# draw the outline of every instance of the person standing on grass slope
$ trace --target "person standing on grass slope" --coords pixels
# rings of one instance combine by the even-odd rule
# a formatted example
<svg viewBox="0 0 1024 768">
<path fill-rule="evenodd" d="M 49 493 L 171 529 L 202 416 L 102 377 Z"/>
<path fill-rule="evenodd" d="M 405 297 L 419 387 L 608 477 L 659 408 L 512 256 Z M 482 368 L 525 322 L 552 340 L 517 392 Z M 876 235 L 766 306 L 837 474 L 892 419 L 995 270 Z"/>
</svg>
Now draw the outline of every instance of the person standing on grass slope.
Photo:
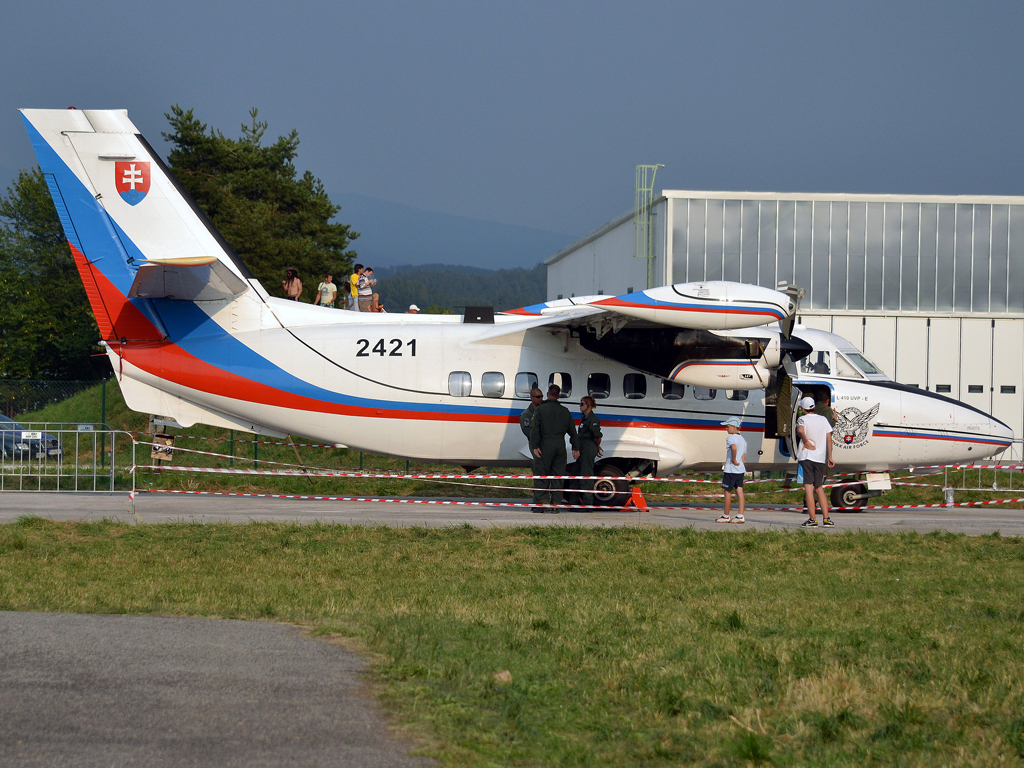
<svg viewBox="0 0 1024 768">
<path fill-rule="evenodd" d="M 530 439 L 530 449 L 536 460 L 534 464 L 534 474 L 564 476 L 566 472 L 567 456 L 565 446 L 565 434 L 571 439 L 573 461 L 580 459 L 579 442 L 575 423 L 569 410 L 559 403 L 560 386 L 552 384 L 548 389 L 547 400 L 536 407 L 531 426 Z M 562 504 L 562 491 L 565 479 L 535 480 L 534 504 L 550 503 L 555 507 L 533 507 L 533 512 L 558 513 L 557 505 Z"/>
<path fill-rule="evenodd" d="M 376 285 L 376 281 L 373 277 L 373 270 L 369 267 L 365 267 L 359 277 L 357 285 L 358 295 L 358 308 L 360 312 L 370 312 L 373 294 L 372 286 Z"/>
<path fill-rule="evenodd" d="M 353 271 L 349 278 L 350 288 L 350 295 L 347 309 L 354 311 L 358 311 L 358 282 L 364 268 L 362 264 L 355 264 Z"/>
<path fill-rule="evenodd" d="M 823 488 L 826 463 L 829 468 L 834 467 L 831 434 L 833 430 L 827 419 L 815 413 L 816 404 L 812 397 L 804 397 L 799 404 L 806 413 L 797 420 L 797 434 L 802 442 L 797 454 L 797 458 L 803 473 L 805 496 L 805 504 L 808 514 L 808 518 L 801 527 L 814 527 L 818 525 L 815 514 L 815 497 L 821 507 L 824 526 L 831 527 L 835 525 L 829 516 L 826 496 Z"/>
<path fill-rule="evenodd" d="M 724 491 L 724 513 L 717 519 L 717 523 L 734 523 L 741 524 L 745 523 L 745 498 L 743 488 L 747 447 L 746 441 L 740 433 L 741 422 L 739 417 L 734 416 L 721 423 L 727 430 L 726 448 L 727 452 L 722 483 Z M 732 494 L 733 490 L 737 494 L 739 509 L 738 514 L 734 517 L 730 517 Z"/>
<path fill-rule="evenodd" d="M 282 286 L 289 300 L 299 301 L 303 290 L 302 282 L 298 275 L 297 270 L 293 267 L 286 268 L 286 279 L 282 281 Z"/>
<path fill-rule="evenodd" d="M 326 273 L 324 281 L 320 283 L 317 289 L 317 297 L 314 301 L 314 305 L 318 304 L 325 307 L 334 307 L 337 292 L 337 288 L 333 283 L 333 278 L 331 273 Z"/>
</svg>

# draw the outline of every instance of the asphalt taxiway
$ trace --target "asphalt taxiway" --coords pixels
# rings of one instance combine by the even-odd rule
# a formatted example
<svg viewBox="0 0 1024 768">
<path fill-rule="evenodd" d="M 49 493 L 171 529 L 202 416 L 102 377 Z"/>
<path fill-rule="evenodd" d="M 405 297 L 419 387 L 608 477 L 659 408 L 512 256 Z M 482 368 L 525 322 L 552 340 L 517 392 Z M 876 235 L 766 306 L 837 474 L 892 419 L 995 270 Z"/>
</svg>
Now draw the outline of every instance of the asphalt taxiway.
<svg viewBox="0 0 1024 768">
<path fill-rule="evenodd" d="M 8 612 L 0 614 L 0 766 L 144 766 L 155 768 L 223 766 L 266 767 L 345 766 L 349 768 L 427 768 L 436 762 L 409 756 L 410 745 L 391 731 L 363 681 L 364 661 L 327 640 L 310 638 L 297 627 L 267 622 L 185 618 Z"/>
<path fill-rule="evenodd" d="M 26 514 L 54 520 L 75 521 L 110 519 L 128 523 L 193 522 L 219 523 L 278 522 L 362 525 L 443 527 L 467 524 L 480 527 L 539 525 L 611 526 L 644 525 L 670 528 L 689 527 L 700 529 L 797 529 L 806 516 L 787 507 L 749 509 L 745 526 L 715 524 L 721 505 L 681 509 L 652 504 L 650 511 L 564 511 L 558 514 L 534 514 L 529 508 L 505 506 L 497 499 L 491 506 L 478 503 L 438 504 L 443 499 L 396 499 L 389 503 L 141 493 L 132 501 L 125 495 L 62 493 L 0 492 L 0 523 L 13 521 Z M 857 530 L 881 532 L 942 530 L 972 535 L 997 533 L 1009 536 L 1024 536 L 1024 510 L 989 506 L 972 507 L 924 507 L 872 510 L 855 513 L 835 513 L 836 527 L 819 531 Z"/>
</svg>

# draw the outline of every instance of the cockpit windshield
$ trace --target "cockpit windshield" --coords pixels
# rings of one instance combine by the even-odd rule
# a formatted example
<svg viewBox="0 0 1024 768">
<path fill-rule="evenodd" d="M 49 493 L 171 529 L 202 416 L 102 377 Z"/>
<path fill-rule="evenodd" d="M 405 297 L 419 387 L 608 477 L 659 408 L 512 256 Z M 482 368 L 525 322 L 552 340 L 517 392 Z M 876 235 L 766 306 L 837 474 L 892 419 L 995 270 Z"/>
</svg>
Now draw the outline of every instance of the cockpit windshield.
<svg viewBox="0 0 1024 768">
<path fill-rule="evenodd" d="M 868 374 L 885 375 L 881 370 L 860 353 L 854 352 L 849 352 L 848 355 L 852 362 L 865 373 Z"/>
<path fill-rule="evenodd" d="M 862 374 L 858 371 L 842 353 L 837 352 L 836 356 L 835 375 L 842 378 L 859 379 L 863 378 Z"/>
<path fill-rule="evenodd" d="M 827 351 L 819 351 L 815 350 L 809 355 L 801 361 L 801 371 L 806 374 L 831 375 L 832 369 L 831 356 L 831 352 Z"/>
<path fill-rule="evenodd" d="M 865 374 L 872 375 L 885 375 L 882 371 L 859 352 L 853 351 L 815 350 L 800 362 L 800 369 L 802 374 L 830 376 L 852 379 L 863 379 Z"/>
</svg>

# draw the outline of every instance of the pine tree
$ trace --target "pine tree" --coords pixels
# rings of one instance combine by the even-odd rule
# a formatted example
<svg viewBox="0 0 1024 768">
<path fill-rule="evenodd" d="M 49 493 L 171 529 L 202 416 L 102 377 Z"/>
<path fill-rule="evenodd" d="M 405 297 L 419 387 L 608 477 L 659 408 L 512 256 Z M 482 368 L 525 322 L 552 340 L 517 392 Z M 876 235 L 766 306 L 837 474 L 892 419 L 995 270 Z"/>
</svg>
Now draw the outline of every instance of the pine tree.
<svg viewBox="0 0 1024 768">
<path fill-rule="evenodd" d="M 348 246 L 359 235 L 346 225 L 331 221 L 341 210 L 329 198 L 320 180 L 307 171 L 299 178 L 294 165 L 299 142 L 296 130 L 265 146 L 263 140 L 269 123 L 259 120 L 256 107 L 250 111 L 250 124 L 241 126 L 241 138 L 231 139 L 201 123 L 191 111 L 175 105 L 166 116 L 172 130 L 163 137 L 173 145 L 168 157 L 169 168 L 268 291 L 283 296 L 281 285 L 286 267 L 296 267 L 304 286 L 303 300 L 311 301 L 323 273 L 331 270 L 337 279 L 349 273 L 355 254 Z"/>
</svg>

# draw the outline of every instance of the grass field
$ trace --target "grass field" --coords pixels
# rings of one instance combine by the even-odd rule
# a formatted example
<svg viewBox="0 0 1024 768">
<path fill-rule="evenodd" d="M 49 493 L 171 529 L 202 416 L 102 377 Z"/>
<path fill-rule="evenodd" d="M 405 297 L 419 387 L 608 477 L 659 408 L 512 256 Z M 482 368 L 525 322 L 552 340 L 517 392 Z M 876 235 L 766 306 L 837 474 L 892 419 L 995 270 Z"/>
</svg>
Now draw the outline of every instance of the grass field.
<svg viewBox="0 0 1024 768">
<path fill-rule="evenodd" d="M 995 536 L 839 534 L 548 527 L 500 530 L 355 528 L 342 526 L 61 524 L 29 518 L 0 528 L 0 609 L 202 616 L 295 622 L 324 635 L 341 635 L 372 654 L 379 695 L 443 765 L 587 766 L 880 765 L 1024 765 L 1023 541 Z"/>
<path fill-rule="evenodd" d="M 399 495 L 528 499 L 527 493 L 497 486 L 530 486 L 530 480 L 488 480 L 485 469 L 478 483 L 486 487 L 473 487 L 455 482 L 391 479 L 333 479 L 257 476 L 239 476 L 140 470 L 136 479 L 140 490 L 163 489 L 318 495 Z M 251 468 L 257 451 L 260 469 L 278 468 L 273 462 L 332 470 L 372 470 L 384 472 L 463 472 L 461 467 L 403 460 L 333 448 L 295 448 L 285 445 L 251 445 L 252 435 L 210 427 L 198 426 L 180 432 L 175 446 L 234 455 L 234 459 L 216 458 L 178 451 L 174 463 L 190 466 Z M 63 402 L 19 417 L 23 421 L 71 422 L 102 420 L 101 391 L 98 385 Z M 706 484 L 678 485 L 651 482 L 643 486 L 651 501 L 683 503 L 715 503 L 721 499 L 721 489 L 716 477 Z M 943 474 L 914 479 L 929 486 L 924 488 L 899 486 L 869 503 L 876 505 L 941 503 Z M 114 379 L 107 383 L 106 421 L 112 428 L 136 432 L 141 440 L 145 440 L 146 416 L 128 410 Z M 780 491 L 781 483 L 762 487 L 775 492 L 753 494 L 756 486 L 749 486 L 750 503 L 801 505 L 801 491 Z M 1024 473 L 1015 473 L 1014 492 L 1000 493 L 978 490 L 957 490 L 956 501 L 980 501 L 1003 497 L 1024 497 Z M 994 479 L 992 471 L 968 471 L 967 486 L 991 487 Z M 494 474 L 527 472 L 524 468 L 508 469 L 492 468 Z M 146 448 L 138 447 L 139 464 L 146 464 Z M 961 474 L 956 471 L 950 481 L 960 486 Z M 120 479 L 125 489 L 131 485 L 127 475 Z M 1001 471 L 1000 483 L 1005 485 L 1009 474 Z"/>
</svg>

